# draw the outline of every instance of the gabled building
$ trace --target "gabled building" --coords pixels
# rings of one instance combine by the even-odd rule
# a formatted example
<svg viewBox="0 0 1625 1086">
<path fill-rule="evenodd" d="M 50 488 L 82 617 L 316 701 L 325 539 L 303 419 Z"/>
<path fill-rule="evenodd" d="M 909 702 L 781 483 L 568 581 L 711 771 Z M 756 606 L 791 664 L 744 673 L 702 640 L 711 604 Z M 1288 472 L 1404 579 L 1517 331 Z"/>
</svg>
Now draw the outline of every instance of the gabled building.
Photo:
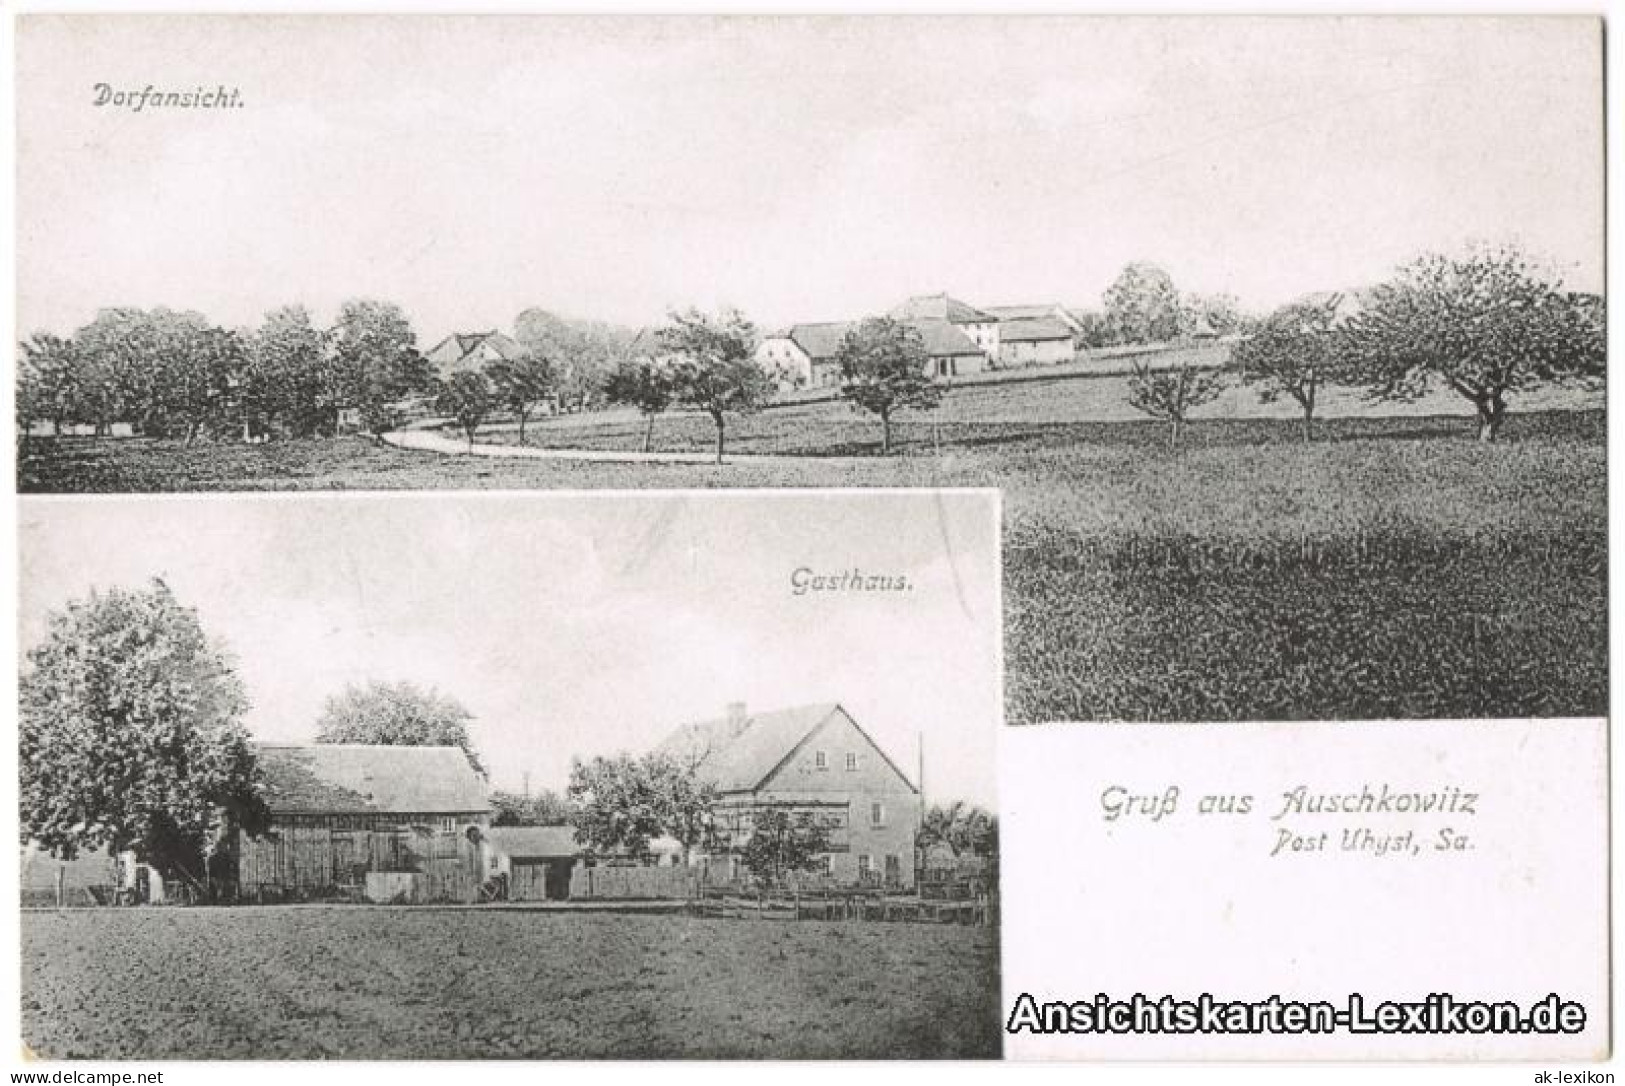
<svg viewBox="0 0 1625 1086">
<path fill-rule="evenodd" d="M 417 901 L 470 901 L 484 876 L 481 841 L 491 816 L 486 783 L 460 748 L 324 744 L 298 745 L 255 743 L 254 747 L 263 780 L 262 795 L 270 811 L 269 831 L 255 838 L 238 829 L 235 842 L 239 893 L 249 899 L 292 900 L 338 897 Z"/>
<path fill-rule="evenodd" d="M 909 888 L 915 883 L 914 842 L 921 815 L 921 798 L 917 787 L 842 706 L 825 703 L 754 714 L 736 702 L 722 718 L 682 725 L 655 749 L 690 766 L 720 793 L 714 822 L 724 850 L 736 850 L 748 842 L 755 817 L 765 810 L 780 810 L 794 817 L 807 813 L 823 823 L 830 834 L 830 851 L 823 859 L 824 871 L 838 883 Z"/>
<path fill-rule="evenodd" d="M 434 367 L 439 377 L 444 380 L 459 372 L 477 372 L 494 362 L 516 360 L 524 355 L 524 350 L 517 341 L 495 330 L 486 332 L 456 333 L 449 335 L 424 356 Z"/>
<path fill-rule="evenodd" d="M 985 357 L 988 363 L 996 363 L 1000 356 L 1000 339 L 999 318 L 989 313 L 975 308 L 944 293 L 914 296 L 892 309 L 889 315 L 896 319 L 912 322 L 941 322 L 951 325 L 972 341 Z"/>
</svg>

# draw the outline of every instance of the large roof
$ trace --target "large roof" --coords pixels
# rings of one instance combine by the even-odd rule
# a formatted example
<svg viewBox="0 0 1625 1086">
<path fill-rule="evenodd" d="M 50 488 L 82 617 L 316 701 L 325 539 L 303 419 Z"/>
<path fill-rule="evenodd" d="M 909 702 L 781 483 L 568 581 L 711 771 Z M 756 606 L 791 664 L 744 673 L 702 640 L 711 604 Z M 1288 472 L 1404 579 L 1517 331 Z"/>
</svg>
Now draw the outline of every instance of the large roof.
<svg viewBox="0 0 1625 1086">
<path fill-rule="evenodd" d="M 493 847 L 515 860 L 563 858 L 576 856 L 583 851 L 571 826 L 507 826 L 489 828 L 483 832 Z"/>
<path fill-rule="evenodd" d="M 1071 341 L 1073 330 L 1057 318 L 1015 318 L 1001 321 L 999 332 L 1001 342 L 1017 342 L 1059 340 Z"/>
<path fill-rule="evenodd" d="M 274 817 L 278 814 L 411 814 L 454 814 L 488 811 L 487 786 L 462 749 L 454 746 L 424 747 L 342 744 L 291 745 L 256 743 L 254 747 L 264 780 L 263 796 Z"/>
<path fill-rule="evenodd" d="M 751 791 L 761 785 L 806 736 L 841 709 L 836 703 L 824 703 L 728 717 L 682 725 L 655 748 L 656 752 L 672 756 L 695 765 L 696 773 L 722 792 Z"/>
<path fill-rule="evenodd" d="M 939 320 L 957 323 L 985 323 L 997 321 L 995 317 L 944 294 L 914 296 L 891 310 L 889 315 L 895 318 L 912 321 L 925 320 Z"/>
<path fill-rule="evenodd" d="M 845 321 L 802 324 L 792 326 L 786 335 L 814 361 L 831 360 L 835 357 L 847 332 L 856 327 L 856 322 Z"/>
</svg>

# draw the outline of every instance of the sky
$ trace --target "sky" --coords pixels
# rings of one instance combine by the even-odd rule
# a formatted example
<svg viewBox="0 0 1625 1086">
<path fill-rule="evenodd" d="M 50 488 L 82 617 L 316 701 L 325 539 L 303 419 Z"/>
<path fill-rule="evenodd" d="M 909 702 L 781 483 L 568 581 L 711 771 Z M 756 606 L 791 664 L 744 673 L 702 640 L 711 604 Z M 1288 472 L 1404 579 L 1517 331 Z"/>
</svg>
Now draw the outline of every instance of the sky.
<svg viewBox="0 0 1625 1086">
<path fill-rule="evenodd" d="M 895 762 L 914 776 L 923 735 L 927 799 L 994 803 L 994 735 L 1001 722 L 996 493 L 955 491 L 851 493 L 345 496 L 130 499 L 25 499 L 20 505 L 19 645 L 25 652 L 44 638 L 48 614 L 98 588 L 141 588 L 159 576 L 232 655 L 252 706 L 244 722 L 258 740 L 312 742 L 322 702 L 352 682 L 410 680 L 460 700 L 476 717 L 471 733 L 497 788 L 564 788 L 571 756 L 646 751 L 680 723 L 723 716 L 729 701 L 765 710 L 825 702 L 842 703 Z M 802 568 L 906 576 L 915 587 L 905 594 L 792 594 L 791 574 Z"/>
<path fill-rule="evenodd" d="M 1154 260 L 1185 290 L 1229 293 L 1262 310 L 1308 291 L 1367 285 L 1424 250 L 1515 240 L 1578 289 L 1601 289 L 1603 262 L 1602 24 L 1596 18 L 685 18 L 32 16 L 19 22 L 19 331 L 69 331 L 107 305 L 191 307 L 230 327 L 255 324 L 267 309 L 298 301 L 326 320 L 350 296 L 384 297 L 405 306 L 427 348 L 448 332 L 504 328 L 527 306 L 632 325 L 658 322 L 672 306 L 735 304 L 764 327 L 877 313 L 912 294 L 948 291 L 978 306 L 1056 301 L 1091 307 L 1128 260 Z M 133 111 L 93 104 L 97 82 L 116 89 L 236 88 L 240 109 Z"/>
</svg>

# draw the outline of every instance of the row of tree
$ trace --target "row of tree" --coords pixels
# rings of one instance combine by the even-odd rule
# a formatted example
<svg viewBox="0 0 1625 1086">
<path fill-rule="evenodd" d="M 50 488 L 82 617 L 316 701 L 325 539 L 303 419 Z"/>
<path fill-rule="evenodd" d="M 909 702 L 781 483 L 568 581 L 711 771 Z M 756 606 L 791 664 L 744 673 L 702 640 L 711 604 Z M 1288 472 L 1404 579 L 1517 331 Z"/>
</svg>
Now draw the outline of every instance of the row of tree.
<svg viewBox="0 0 1625 1086">
<path fill-rule="evenodd" d="M 1289 397 L 1301 410 L 1303 439 L 1309 442 L 1321 393 L 1334 386 L 1358 390 L 1371 400 L 1415 400 L 1434 388 L 1448 389 L 1473 404 L 1479 440 L 1494 441 L 1507 415 L 1510 397 L 1528 388 L 1555 382 L 1599 383 L 1605 377 L 1606 337 L 1604 302 L 1599 296 L 1565 291 L 1515 248 L 1481 249 L 1463 256 L 1425 254 L 1371 290 L 1351 314 L 1340 313 L 1337 296 L 1300 301 L 1280 308 L 1236 345 L 1225 369 L 1199 369 L 1189 363 L 1156 369 L 1152 360 L 1140 360 L 1130 384 L 1130 401 L 1138 410 L 1170 423 L 1170 443 L 1175 443 L 1191 412 L 1216 399 L 1232 379 L 1255 388 L 1264 403 Z"/>
</svg>

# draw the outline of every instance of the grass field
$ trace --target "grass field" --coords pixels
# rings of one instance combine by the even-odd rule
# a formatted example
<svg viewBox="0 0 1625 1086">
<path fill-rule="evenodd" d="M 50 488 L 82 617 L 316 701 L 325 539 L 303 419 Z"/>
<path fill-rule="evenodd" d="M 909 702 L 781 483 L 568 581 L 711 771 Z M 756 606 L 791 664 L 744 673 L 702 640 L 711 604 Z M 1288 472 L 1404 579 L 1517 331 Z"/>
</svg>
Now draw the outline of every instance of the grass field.
<svg viewBox="0 0 1625 1086">
<path fill-rule="evenodd" d="M 22 1030 L 24 1042 L 41 1057 L 114 1059 L 303 1058 L 996 1058 L 1001 1048 L 996 930 L 908 924 L 704 920 L 666 915 L 339 909 L 145 909 L 22 913 Z"/>
<path fill-rule="evenodd" d="M 377 488 L 601 488 L 807 486 L 996 486 L 1005 492 L 1006 706 L 1013 723 L 1057 719 L 1208 720 L 1602 714 L 1606 709 L 1606 448 L 1601 409 L 1514 413 L 1499 443 L 1483 447 L 1462 414 L 1329 417 L 1312 447 L 1299 444 L 1291 418 L 1209 418 L 1191 427 L 1183 447 L 1170 450 L 1157 423 L 1096 421 L 1075 397 L 1095 394 L 1099 380 L 996 386 L 941 427 L 942 451 L 932 455 L 930 428 L 916 422 L 899 427 L 903 455 L 711 465 L 632 465 L 479 459 L 404 452 L 356 440 L 190 448 L 139 441 L 42 443 L 21 470 L 27 490 L 167 490 Z M 823 451 L 865 452 L 859 432 L 873 427 L 838 404 L 760 415 L 758 446 L 784 452 L 823 434 Z M 627 442 L 639 424 L 633 417 L 615 421 L 560 420 L 575 442 Z M 698 448 L 710 439 L 706 419 L 662 419 L 668 449 L 679 443 L 675 426 L 689 426 Z M 1011 421 L 1007 416 L 1045 413 L 1073 421 Z M 1009 400 L 1046 389 L 1054 404 Z M 754 440 L 741 426 L 735 448 Z"/>
</svg>

